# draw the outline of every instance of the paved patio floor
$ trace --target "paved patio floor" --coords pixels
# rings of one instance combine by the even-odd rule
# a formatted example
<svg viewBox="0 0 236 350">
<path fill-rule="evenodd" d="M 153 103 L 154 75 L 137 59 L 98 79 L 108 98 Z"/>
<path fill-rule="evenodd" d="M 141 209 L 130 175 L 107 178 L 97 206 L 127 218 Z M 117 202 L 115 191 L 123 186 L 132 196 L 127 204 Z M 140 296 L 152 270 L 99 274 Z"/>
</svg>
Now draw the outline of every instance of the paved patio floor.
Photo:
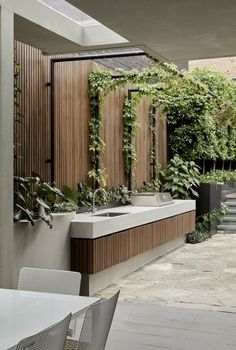
<svg viewBox="0 0 236 350">
<path fill-rule="evenodd" d="M 236 235 L 217 234 L 211 239 L 200 244 L 192 245 L 188 244 L 150 263 L 138 270 L 126 276 L 99 293 L 100 296 L 108 297 L 120 288 L 121 292 L 118 305 L 107 346 L 107 350 L 124 350 L 128 349 L 143 350 L 154 349 L 187 350 L 227 350 L 236 348 Z"/>
</svg>

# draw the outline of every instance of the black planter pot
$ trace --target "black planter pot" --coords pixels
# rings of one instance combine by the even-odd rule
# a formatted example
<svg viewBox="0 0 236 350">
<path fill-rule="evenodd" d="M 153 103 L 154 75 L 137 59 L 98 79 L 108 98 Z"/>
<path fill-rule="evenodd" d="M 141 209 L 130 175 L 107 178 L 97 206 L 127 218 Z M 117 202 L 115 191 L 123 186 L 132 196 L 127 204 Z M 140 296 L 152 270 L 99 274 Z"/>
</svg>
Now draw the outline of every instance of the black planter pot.
<svg viewBox="0 0 236 350">
<path fill-rule="evenodd" d="M 196 215 L 197 217 L 210 212 L 220 207 L 222 199 L 222 191 L 224 183 L 222 182 L 218 182 L 214 183 L 201 183 L 199 188 L 198 191 L 199 196 L 196 201 Z"/>
</svg>

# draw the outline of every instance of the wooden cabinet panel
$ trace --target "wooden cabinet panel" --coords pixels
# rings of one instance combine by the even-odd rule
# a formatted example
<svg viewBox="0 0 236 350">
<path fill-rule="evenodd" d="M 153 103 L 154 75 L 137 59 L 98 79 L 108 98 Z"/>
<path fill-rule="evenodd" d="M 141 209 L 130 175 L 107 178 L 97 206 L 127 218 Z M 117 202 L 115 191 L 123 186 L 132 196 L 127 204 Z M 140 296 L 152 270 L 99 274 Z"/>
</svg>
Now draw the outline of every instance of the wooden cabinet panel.
<svg viewBox="0 0 236 350">
<path fill-rule="evenodd" d="M 167 242 L 175 239 L 195 230 L 195 211 L 191 211 L 186 213 L 137 227 L 105 236 L 95 239 L 83 239 L 71 238 L 71 264 L 72 270 L 84 273 L 93 274 L 125 261 L 135 256 L 158 246 Z"/>
</svg>

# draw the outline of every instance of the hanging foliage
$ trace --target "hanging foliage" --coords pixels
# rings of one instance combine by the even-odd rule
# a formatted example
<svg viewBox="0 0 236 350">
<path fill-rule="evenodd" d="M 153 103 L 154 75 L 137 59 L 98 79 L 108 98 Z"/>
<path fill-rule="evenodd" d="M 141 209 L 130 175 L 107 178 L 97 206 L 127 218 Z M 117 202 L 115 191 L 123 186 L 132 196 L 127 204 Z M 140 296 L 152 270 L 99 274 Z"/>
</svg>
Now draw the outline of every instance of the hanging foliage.
<svg viewBox="0 0 236 350">
<path fill-rule="evenodd" d="M 135 165 L 137 159 L 136 152 L 134 144 L 135 136 L 136 138 L 137 131 L 140 125 L 137 119 L 136 109 L 137 105 L 142 97 L 142 93 L 138 92 L 133 93 L 131 100 L 127 96 L 124 102 L 123 118 L 124 122 L 123 141 L 123 150 L 125 158 L 125 170 L 126 174 L 132 173 L 134 171 Z"/>
<path fill-rule="evenodd" d="M 158 64 L 154 67 L 149 69 L 124 71 L 119 71 L 119 75 L 113 76 L 111 72 L 98 70 L 91 73 L 89 80 L 90 91 L 91 120 L 89 125 L 90 129 L 90 149 L 92 156 L 92 168 L 88 175 L 100 184 L 105 175 L 105 170 L 99 163 L 100 156 L 105 150 L 105 143 L 100 134 L 103 117 L 103 107 L 104 97 L 111 91 L 128 83 L 135 84 L 138 92 L 132 94 L 132 98 L 124 100 L 124 112 L 123 116 L 124 124 L 123 147 L 125 159 L 125 170 L 126 174 L 133 172 L 136 161 L 136 154 L 134 146 L 134 140 L 139 126 L 136 114 L 136 106 L 143 96 L 148 96 L 151 102 L 150 108 L 156 108 L 161 107 L 166 115 L 170 129 L 170 148 L 173 155 L 178 154 L 186 160 L 217 159 L 235 159 L 235 145 L 236 135 L 234 131 L 232 119 L 236 120 L 236 93 L 234 84 L 217 72 L 197 69 L 192 72 L 181 73 L 176 66 L 167 64 Z M 151 160 L 155 152 L 151 149 Z"/>
<path fill-rule="evenodd" d="M 222 160 L 231 159 L 231 160 L 236 158 L 236 148 L 235 146 L 236 140 L 234 131 L 236 123 L 235 124 L 236 116 L 236 87 L 235 82 L 231 80 L 223 74 L 211 68 L 205 68 L 201 69 L 197 68 L 187 74 L 191 75 L 195 79 L 206 85 L 214 93 L 219 97 L 216 99 L 207 100 L 207 112 L 212 121 L 212 129 L 215 136 L 214 144 L 215 152 L 215 158 L 209 156 L 208 159 L 215 159 L 217 158 Z M 209 133 L 212 130 L 206 129 Z"/>
</svg>

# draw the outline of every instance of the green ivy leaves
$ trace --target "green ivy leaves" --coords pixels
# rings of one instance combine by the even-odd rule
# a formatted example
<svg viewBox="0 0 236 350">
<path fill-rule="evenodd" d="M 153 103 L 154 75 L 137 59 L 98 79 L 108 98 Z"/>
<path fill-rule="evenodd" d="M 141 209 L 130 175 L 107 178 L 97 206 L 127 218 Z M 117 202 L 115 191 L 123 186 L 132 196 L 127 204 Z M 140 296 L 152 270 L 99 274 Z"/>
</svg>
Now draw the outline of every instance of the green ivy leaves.
<svg viewBox="0 0 236 350">
<path fill-rule="evenodd" d="M 104 174 L 104 169 L 98 166 L 98 161 L 101 153 L 105 152 L 105 144 L 99 133 L 102 123 L 102 106 L 105 96 L 111 91 L 128 83 L 135 84 L 138 92 L 132 94 L 132 98 L 124 100 L 124 110 L 123 117 L 124 123 L 123 146 L 123 150 L 125 157 L 125 170 L 126 174 L 132 173 L 134 169 L 137 158 L 134 146 L 134 141 L 139 125 L 137 120 L 136 109 L 138 103 L 143 96 L 149 96 L 152 102 L 154 107 L 162 106 L 164 112 L 168 112 L 168 120 L 174 127 L 171 143 L 174 151 L 186 157 L 192 155 L 189 159 L 198 159 L 205 151 L 205 156 L 216 157 L 214 139 L 210 147 L 205 147 L 206 143 L 211 139 L 214 134 L 214 124 L 207 115 L 210 109 L 211 103 L 207 104 L 211 99 L 208 92 L 208 86 L 198 81 L 195 77 L 188 74 L 184 74 L 178 70 L 176 66 L 165 63 L 158 63 L 155 67 L 139 71 L 135 70 L 125 71 L 119 71 L 119 73 L 115 78 L 111 72 L 99 70 L 92 72 L 89 77 L 91 118 L 89 125 L 90 133 L 90 144 L 89 148 L 92 155 L 92 169 L 88 175 L 101 184 L 101 174 Z M 200 125 L 203 127 L 200 131 L 195 129 L 190 133 L 185 133 L 186 121 L 192 127 L 201 115 Z M 183 141 L 185 136 L 185 143 L 191 145 L 187 148 Z M 192 149 L 195 154 L 190 154 Z M 184 128 L 180 129 L 183 124 Z"/>
</svg>

